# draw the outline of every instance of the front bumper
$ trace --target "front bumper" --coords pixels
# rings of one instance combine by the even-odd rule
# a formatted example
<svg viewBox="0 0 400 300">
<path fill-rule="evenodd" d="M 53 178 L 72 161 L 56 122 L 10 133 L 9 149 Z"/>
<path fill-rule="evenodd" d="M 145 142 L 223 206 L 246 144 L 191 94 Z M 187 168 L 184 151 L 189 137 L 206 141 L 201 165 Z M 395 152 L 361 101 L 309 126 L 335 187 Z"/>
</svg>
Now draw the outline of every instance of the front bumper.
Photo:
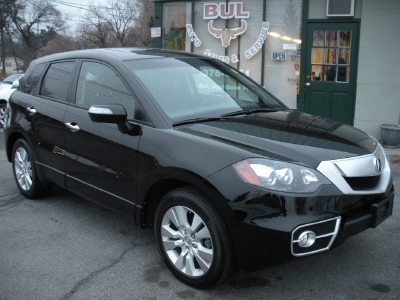
<svg viewBox="0 0 400 300">
<path fill-rule="evenodd" d="M 372 154 L 356 158 L 322 162 L 318 170 L 335 184 L 321 186 L 315 193 L 309 194 L 277 192 L 252 186 L 235 176 L 233 169 L 228 167 L 210 176 L 210 180 L 222 194 L 229 204 L 232 217 L 227 213 L 225 219 L 230 230 L 234 245 L 239 268 L 252 269 L 259 266 L 264 262 L 277 261 L 284 257 L 305 256 L 329 250 L 342 243 L 345 239 L 369 228 L 375 228 L 392 214 L 394 198 L 394 188 L 389 164 L 381 147 L 377 147 L 376 151 Z"/>
<path fill-rule="evenodd" d="M 305 256 L 329 250 L 341 244 L 345 239 L 369 228 L 375 228 L 392 214 L 394 198 L 394 190 L 392 181 L 390 181 L 385 191 L 380 193 L 368 193 L 352 195 L 343 194 L 335 185 L 322 186 L 316 193 L 309 195 L 270 192 L 247 184 L 231 175 L 228 169 L 223 172 L 214 175 L 219 190 L 223 192 L 225 199 L 229 199 L 228 203 L 231 208 L 225 214 L 225 219 L 229 228 L 234 245 L 237 264 L 240 269 L 253 270 L 262 266 L 273 265 L 294 256 Z M 311 246 L 305 247 L 299 246 L 299 236 L 306 231 L 311 231 L 315 233 L 315 241 Z"/>
<path fill-rule="evenodd" d="M 393 214 L 394 193 L 392 190 L 388 196 L 378 202 L 373 203 L 369 206 L 354 210 L 355 211 L 349 211 L 346 215 L 313 223 L 306 224 L 298 226 L 292 233 L 291 244 L 291 252 L 293 256 L 302 256 L 309 255 L 329 250 L 334 244 L 339 245 L 347 238 L 365 230 L 371 228 L 375 228 Z M 315 239 L 307 244 L 307 238 Z"/>
</svg>

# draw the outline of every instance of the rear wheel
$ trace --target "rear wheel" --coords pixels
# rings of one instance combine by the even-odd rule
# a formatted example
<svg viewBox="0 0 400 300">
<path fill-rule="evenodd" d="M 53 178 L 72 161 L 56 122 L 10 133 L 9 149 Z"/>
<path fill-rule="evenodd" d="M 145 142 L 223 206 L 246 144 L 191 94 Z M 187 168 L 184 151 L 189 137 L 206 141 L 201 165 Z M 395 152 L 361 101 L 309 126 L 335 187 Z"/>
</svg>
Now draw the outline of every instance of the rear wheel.
<svg viewBox="0 0 400 300">
<path fill-rule="evenodd" d="M 43 187 L 42 183 L 39 179 L 33 159 L 31 150 L 27 142 L 23 139 L 18 139 L 14 145 L 12 155 L 12 163 L 14 176 L 18 187 L 22 194 L 31 199 L 37 198 L 41 196 L 51 188 L 49 187 Z"/>
<path fill-rule="evenodd" d="M 185 283 L 197 288 L 204 288 L 209 287 L 227 278 L 231 272 L 232 266 L 232 250 L 229 236 L 226 227 L 218 213 L 203 194 L 192 188 L 180 188 L 169 193 L 163 197 L 156 211 L 154 225 L 154 229 L 157 241 L 158 249 L 164 261 L 173 274 L 179 279 Z"/>
</svg>

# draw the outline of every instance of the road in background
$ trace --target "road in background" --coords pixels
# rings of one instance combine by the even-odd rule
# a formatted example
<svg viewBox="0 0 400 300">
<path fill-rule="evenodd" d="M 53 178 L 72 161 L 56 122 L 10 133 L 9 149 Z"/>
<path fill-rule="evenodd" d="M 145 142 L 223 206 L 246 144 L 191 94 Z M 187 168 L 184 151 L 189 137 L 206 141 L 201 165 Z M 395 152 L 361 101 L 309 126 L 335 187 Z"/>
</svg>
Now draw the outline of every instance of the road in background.
<svg viewBox="0 0 400 300">
<path fill-rule="evenodd" d="M 179 282 L 164 265 L 157 251 L 152 231 L 140 229 L 123 217 L 93 204 L 60 188 L 54 188 L 49 196 L 41 200 L 27 200 L 19 192 L 14 181 L 11 165 L 6 159 L 4 147 L 4 132 L 0 129 L 0 299 L 152 299 L 334 299 L 379 299 L 400 300 L 400 164 L 393 164 L 396 195 L 393 215 L 376 229 L 370 229 L 349 239 L 342 245 L 331 251 L 307 257 L 290 259 L 280 264 L 250 273 L 238 272 L 227 282 L 208 290 L 196 290 Z"/>
</svg>

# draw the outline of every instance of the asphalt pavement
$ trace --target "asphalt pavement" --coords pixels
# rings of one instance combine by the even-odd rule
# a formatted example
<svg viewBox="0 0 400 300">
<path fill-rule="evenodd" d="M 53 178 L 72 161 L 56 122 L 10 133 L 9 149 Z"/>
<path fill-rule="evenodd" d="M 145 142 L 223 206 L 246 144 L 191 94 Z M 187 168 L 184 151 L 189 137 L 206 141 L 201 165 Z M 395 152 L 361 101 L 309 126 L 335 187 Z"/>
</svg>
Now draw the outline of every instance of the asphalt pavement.
<svg viewBox="0 0 400 300">
<path fill-rule="evenodd" d="M 342 245 L 330 251 L 302 258 L 295 258 L 249 273 L 239 271 L 227 282 L 207 290 L 194 289 L 178 281 L 163 264 L 156 249 L 155 240 L 151 230 L 142 230 L 123 217 L 89 202 L 60 188 L 54 188 L 49 196 L 40 200 L 27 200 L 19 192 L 13 178 L 11 165 L 6 159 L 4 148 L 4 133 L 0 128 L 0 300 L 19 299 L 206 299 L 377 299 L 400 300 L 400 160 L 396 149 L 391 155 L 396 193 L 393 215 L 377 228 L 368 230 L 349 239 Z"/>
</svg>

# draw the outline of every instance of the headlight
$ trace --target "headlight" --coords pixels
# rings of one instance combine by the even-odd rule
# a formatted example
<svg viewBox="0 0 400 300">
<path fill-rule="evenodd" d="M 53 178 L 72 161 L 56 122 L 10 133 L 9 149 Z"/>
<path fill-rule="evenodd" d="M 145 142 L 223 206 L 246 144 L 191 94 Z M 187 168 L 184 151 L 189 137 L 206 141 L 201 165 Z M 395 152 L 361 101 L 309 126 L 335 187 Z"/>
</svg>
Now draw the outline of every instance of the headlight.
<svg viewBox="0 0 400 300">
<path fill-rule="evenodd" d="M 317 171 L 309 168 L 289 163 L 264 159 L 249 159 L 235 164 L 233 166 L 236 171 L 243 180 L 251 184 L 261 187 L 273 190 L 288 192 L 308 193 L 315 192 L 322 184 L 332 184 L 329 180 Z"/>
</svg>

